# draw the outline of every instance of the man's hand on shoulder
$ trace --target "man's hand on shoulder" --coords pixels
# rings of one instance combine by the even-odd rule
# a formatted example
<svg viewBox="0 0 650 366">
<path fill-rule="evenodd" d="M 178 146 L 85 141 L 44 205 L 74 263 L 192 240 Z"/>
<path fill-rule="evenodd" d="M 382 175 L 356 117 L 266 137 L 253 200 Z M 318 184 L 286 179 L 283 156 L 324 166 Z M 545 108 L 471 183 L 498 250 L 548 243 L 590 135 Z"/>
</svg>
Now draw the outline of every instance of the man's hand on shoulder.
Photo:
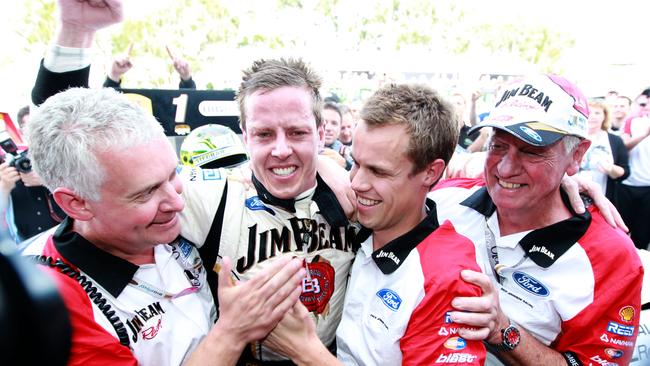
<svg viewBox="0 0 650 366">
<path fill-rule="evenodd" d="M 318 155 L 317 166 L 318 173 L 325 182 L 335 194 L 348 219 L 354 221 L 356 218 L 356 196 L 354 192 L 351 188 L 350 176 L 348 171 L 344 169 L 330 158 L 324 155 Z"/>
<path fill-rule="evenodd" d="M 629 231 L 618 211 L 611 201 L 605 197 L 599 185 L 593 181 L 580 176 L 576 174 L 572 176 L 565 175 L 561 183 L 562 186 L 569 197 L 572 207 L 576 213 L 581 214 L 585 212 L 585 205 L 580 194 L 583 193 L 589 196 L 607 222 L 614 228 L 621 228 L 625 233 Z"/>
</svg>

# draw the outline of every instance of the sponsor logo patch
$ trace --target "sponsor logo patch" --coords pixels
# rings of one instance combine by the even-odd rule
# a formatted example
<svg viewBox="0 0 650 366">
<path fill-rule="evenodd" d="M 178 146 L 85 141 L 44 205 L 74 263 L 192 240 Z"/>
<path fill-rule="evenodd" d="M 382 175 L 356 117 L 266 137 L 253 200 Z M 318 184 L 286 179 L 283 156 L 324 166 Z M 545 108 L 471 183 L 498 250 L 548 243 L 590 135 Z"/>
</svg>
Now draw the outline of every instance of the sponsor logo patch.
<svg viewBox="0 0 650 366">
<path fill-rule="evenodd" d="M 633 336 L 634 332 L 634 326 L 629 326 L 610 321 L 607 328 L 607 332 L 627 337 L 629 337 Z"/>
<path fill-rule="evenodd" d="M 563 355 L 569 366 L 582 366 L 582 364 L 578 359 L 576 355 L 572 352 L 564 352 Z"/>
<path fill-rule="evenodd" d="M 627 322 L 631 322 L 633 319 L 636 313 L 634 307 L 630 306 L 625 306 L 619 310 L 619 315 L 622 321 Z"/>
<path fill-rule="evenodd" d="M 161 327 L 161 319 L 158 319 L 158 320 L 157 324 L 146 329 L 141 332 L 143 340 L 150 340 L 156 337 Z"/>
<path fill-rule="evenodd" d="M 617 359 L 623 356 L 624 352 L 621 350 L 613 348 L 606 348 L 605 350 L 605 354 L 611 359 Z"/>
<path fill-rule="evenodd" d="M 309 311 L 319 314 L 323 313 L 326 309 L 334 290 L 334 279 L 335 273 L 333 268 L 329 262 L 323 260 L 315 262 L 309 263 L 309 269 L 311 281 L 307 280 L 307 278 L 303 278 L 302 292 L 300 296 L 301 303 L 306 306 Z"/>
<path fill-rule="evenodd" d="M 453 323 L 453 321 L 451 319 L 450 313 L 449 311 L 445 313 L 444 322 L 446 324 Z"/>
<path fill-rule="evenodd" d="M 600 338 L 601 341 L 615 345 L 624 347 L 631 348 L 634 346 L 634 342 L 630 341 L 627 341 L 611 337 L 608 337 L 607 334 L 603 333 Z"/>
<path fill-rule="evenodd" d="M 543 254 L 550 258 L 551 260 L 555 260 L 555 254 L 543 245 L 537 246 L 538 245 L 533 245 L 531 249 L 527 252 L 530 253 L 538 252 Z"/>
<path fill-rule="evenodd" d="M 392 290 L 388 289 L 380 289 L 376 294 L 389 309 L 393 311 L 397 311 L 401 304 L 402 300 L 398 294 Z"/>
<path fill-rule="evenodd" d="M 609 361 L 603 359 L 598 355 L 590 357 L 590 360 L 595 362 L 597 365 L 606 366 L 618 366 L 618 363 L 609 362 Z"/>
<path fill-rule="evenodd" d="M 474 362 L 477 358 L 477 356 L 472 354 L 464 353 L 454 353 L 450 354 L 441 354 L 435 362 L 436 363 L 470 363 Z"/>
<path fill-rule="evenodd" d="M 467 343 L 463 338 L 457 337 L 451 337 L 445 341 L 444 346 L 445 348 L 453 350 L 461 350 L 467 347 Z"/>
<path fill-rule="evenodd" d="M 441 327 L 438 333 L 438 335 L 443 336 L 455 335 L 459 333 L 458 332 L 459 328 L 455 326 L 446 327 L 442 326 L 444 327 Z M 475 329 L 473 328 L 467 328 L 470 329 Z"/>
<path fill-rule="evenodd" d="M 401 261 L 400 260 L 393 252 L 386 252 L 382 249 L 376 256 L 376 258 L 386 258 L 390 259 L 397 265 L 399 265 Z"/>
<path fill-rule="evenodd" d="M 540 135 L 535 131 L 528 127 L 524 126 L 519 126 L 519 129 L 535 141 L 542 142 L 542 139 Z"/>
<path fill-rule="evenodd" d="M 202 179 L 205 181 L 217 180 L 221 180 L 222 178 L 220 170 L 216 169 L 202 169 Z"/>
<path fill-rule="evenodd" d="M 549 295 L 549 290 L 540 282 L 533 277 L 523 272 L 515 271 L 512 276 L 512 277 L 516 284 L 526 291 L 533 294 L 538 296 L 545 297 Z"/>
<path fill-rule="evenodd" d="M 260 210 L 265 210 L 270 213 L 273 214 L 275 213 L 263 203 L 258 196 L 254 196 L 245 200 L 245 206 L 249 209 L 253 211 Z"/>
</svg>

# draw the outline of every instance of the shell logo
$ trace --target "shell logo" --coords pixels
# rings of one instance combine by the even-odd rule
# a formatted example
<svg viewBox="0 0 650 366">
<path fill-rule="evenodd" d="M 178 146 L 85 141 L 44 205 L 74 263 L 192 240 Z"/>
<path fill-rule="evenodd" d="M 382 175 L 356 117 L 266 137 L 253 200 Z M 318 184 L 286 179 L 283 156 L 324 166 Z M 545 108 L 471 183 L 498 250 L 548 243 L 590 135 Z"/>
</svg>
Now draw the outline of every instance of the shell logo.
<svg viewBox="0 0 650 366">
<path fill-rule="evenodd" d="M 632 321 L 635 315 L 635 309 L 631 306 L 625 306 L 619 310 L 619 315 L 623 321 L 628 322 Z"/>
</svg>

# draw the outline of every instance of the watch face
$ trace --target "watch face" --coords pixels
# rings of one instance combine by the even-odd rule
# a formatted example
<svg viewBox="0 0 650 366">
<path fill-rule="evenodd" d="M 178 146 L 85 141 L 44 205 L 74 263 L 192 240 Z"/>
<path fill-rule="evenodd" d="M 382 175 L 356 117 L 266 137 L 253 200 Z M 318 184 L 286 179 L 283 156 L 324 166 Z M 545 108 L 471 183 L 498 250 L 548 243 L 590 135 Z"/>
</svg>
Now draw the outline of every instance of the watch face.
<svg viewBox="0 0 650 366">
<path fill-rule="evenodd" d="M 517 346 L 520 340 L 520 334 L 518 330 L 518 329 L 511 325 L 510 324 L 503 332 L 503 341 L 504 345 L 512 350 L 513 349 Z"/>
</svg>

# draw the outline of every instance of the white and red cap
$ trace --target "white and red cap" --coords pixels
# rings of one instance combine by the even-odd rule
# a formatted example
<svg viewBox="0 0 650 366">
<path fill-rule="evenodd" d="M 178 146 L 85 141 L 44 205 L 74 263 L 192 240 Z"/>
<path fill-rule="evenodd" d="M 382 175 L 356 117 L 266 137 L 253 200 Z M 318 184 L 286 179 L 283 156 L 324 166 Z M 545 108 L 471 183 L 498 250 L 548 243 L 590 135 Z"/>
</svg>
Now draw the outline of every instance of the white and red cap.
<svg viewBox="0 0 650 366">
<path fill-rule="evenodd" d="M 506 86 L 498 101 L 484 121 L 470 129 L 471 133 L 483 127 L 492 127 L 506 131 L 532 145 L 539 146 L 545 146 L 553 144 L 565 135 L 572 135 L 583 138 L 587 138 L 587 119 L 589 114 L 588 101 L 582 92 L 572 83 L 560 76 L 554 75 L 538 75 L 518 80 Z"/>
</svg>

